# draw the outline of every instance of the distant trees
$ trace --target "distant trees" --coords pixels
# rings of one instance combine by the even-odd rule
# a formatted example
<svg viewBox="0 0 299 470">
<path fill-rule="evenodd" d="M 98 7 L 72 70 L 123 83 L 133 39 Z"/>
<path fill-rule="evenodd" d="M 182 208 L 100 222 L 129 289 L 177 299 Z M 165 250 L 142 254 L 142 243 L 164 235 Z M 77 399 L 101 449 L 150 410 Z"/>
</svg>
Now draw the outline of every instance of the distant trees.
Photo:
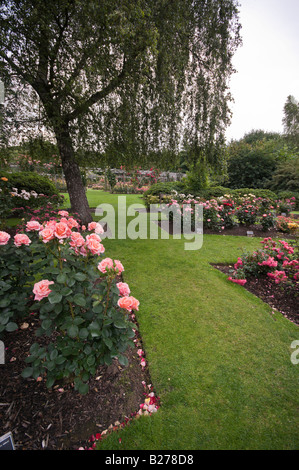
<svg viewBox="0 0 299 470">
<path fill-rule="evenodd" d="M 293 144 L 293 141 L 277 133 L 270 133 L 259 130 L 253 130 L 238 141 L 233 141 L 228 145 L 227 150 L 228 157 L 227 164 L 227 185 L 232 188 L 267 188 L 275 190 L 291 189 L 298 190 L 296 186 L 298 166 L 297 162 L 299 157 L 299 152 Z"/>
</svg>

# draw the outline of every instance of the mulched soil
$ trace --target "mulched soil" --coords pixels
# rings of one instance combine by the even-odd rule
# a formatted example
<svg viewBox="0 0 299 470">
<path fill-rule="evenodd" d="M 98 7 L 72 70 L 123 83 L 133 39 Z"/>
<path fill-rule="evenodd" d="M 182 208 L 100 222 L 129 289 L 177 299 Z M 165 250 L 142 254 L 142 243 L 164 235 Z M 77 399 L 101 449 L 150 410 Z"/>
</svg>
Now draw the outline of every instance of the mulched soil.
<svg viewBox="0 0 299 470">
<path fill-rule="evenodd" d="M 254 278 L 247 279 L 246 283 L 243 287 L 258 297 L 271 306 L 272 309 L 279 311 L 284 316 L 294 323 L 299 325 L 299 290 L 295 291 L 289 287 L 284 288 L 280 285 L 276 284 L 266 276 L 258 279 Z M 218 264 L 211 264 L 229 277 L 231 273 L 230 271 L 234 269 L 232 265 Z"/>
<path fill-rule="evenodd" d="M 89 447 L 89 439 L 91 435 L 102 432 L 112 426 L 118 421 L 123 424 L 139 410 L 140 404 L 144 402 L 144 389 L 143 380 L 148 386 L 151 382 L 148 369 L 142 370 L 136 348 L 127 350 L 126 356 L 129 362 L 128 366 L 122 368 L 116 361 L 110 366 L 99 367 L 96 376 L 89 382 L 90 390 L 87 395 L 80 395 L 74 389 L 72 384 L 66 385 L 60 384 L 49 390 L 44 382 L 38 382 L 33 379 L 23 379 L 20 374 L 27 365 L 24 361 L 28 355 L 31 344 L 37 340 L 33 334 L 39 322 L 32 315 L 27 319 L 23 320 L 19 325 L 19 329 L 14 332 L 7 333 L 4 339 L 5 349 L 5 364 L 0 366 L 1 379 L 0 384 L 0 436 L 12 431 L 15 446 L 17 450 L 73 450 L 82 447 Z M 139 337 L 137 346 L 143 348 Z"/>
</svg>

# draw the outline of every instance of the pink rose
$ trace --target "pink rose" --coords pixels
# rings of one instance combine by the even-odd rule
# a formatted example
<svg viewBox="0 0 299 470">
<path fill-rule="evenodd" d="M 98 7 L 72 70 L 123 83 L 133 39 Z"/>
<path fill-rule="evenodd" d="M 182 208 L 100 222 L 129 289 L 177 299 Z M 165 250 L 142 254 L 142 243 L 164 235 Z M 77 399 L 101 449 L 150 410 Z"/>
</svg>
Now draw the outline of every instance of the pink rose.
<svg viewBox="0 0 299 470">
<path fill-rule="evenodd" d="M 81 234 L 78 232 L 72 232 L 71 237 L 70 246 L 75 247 L 80 247 L 84 245 L 85 241 Z"/>
<path fill-rule="evenodd" d="M 55 237 L 59 239 L 63 239 L 68 237 L 71 235 L 71 231 L 67 224 L 63 222 L 58 222 L 55 227 L 54 232 Z"/>
<path fill-rule="evenodd" d="M 55 237 L 54 231 L 53 227 L 45 227 L 44 229 L 39 232 L 39 234 L 42 238 L 42 240 L 44 243 L 48 243 L 49 241 L 54 239 Z"/>
<path fill-rule="evenodd" d="M 57 213 L 63 217 L 65 217 L 69 216 L 69 215 L 68 211 L 62 210 Z"/>
<path fill-rule="evenodd" d="M 118 271 L 119 274 L 124 271 L 124 268 L 122 264 L 119 260 L 114 260 L 115 266 L 115 271 L 119 270 Z"/>
<path fill-rule="evenodd" d="M 118 305 L 119 307 L 128 311 L 130 311 L 132 310 L 131 305 L 131 301 L 130 297 L 121 297 L 118 301 Z"/>
<path fill-rule="evenodd" d="M 48 297 L 51 291 L 48 286 L 55 283 L 52 281 L 47 280 L 43 280 L 34 284 L 33 292 L 35 295 L 34 301 L 35 300 L 41 301 L 42 299 Z"/>
<path fill-rule="evenodd" d="M 97 225 L 97 222 L 92 222 L 88 224 L 88 231 L 96 230 L 95 229 Z"/>
<path fill-rule="evenodd" d="M 28 245 L 32 242 L 31 241 L 27 235 L 23 234 L 18 234 L 14 236 L 14 242 L 15 246 L 20 247 L 22 245 L 23 245 L 30 246 Z"/>
<path fill-rule="evenodd" d="M 130 291 L 129 287 L 127 283 L 120 282 L 116 284 L 119 290 L 121 296 L 129 296 L 130 292 Z"/>
<path fill-rule="evenodd" d="M 87 236 L 86 239 L 86 246 L 91 253 L 97 255 L 101 255 L 99 254 L 104 253 L 105 249 L 103 245 L 100 243 L 101 239 L 95 234 L 92 234 L 95 236 Z"/>
<path fill-rule="evenodd" d="M 129 297 L 121 297 L 118 301 L 118 306 L 131 312 L 133 310 L 138 310 L 139 305 L 139 301 L 133 297 L 131 296 Z"/>
<path fill-rule="evenodd" d="M 6 245 L 11 237 L 9 234 L 3 231 L 0 231 L 0 245 Z"/>
<path fill-rule="evenodd" d="M 28 221 L 26 225 L 26 231 L 38 231 L 42 230 L 43 226 L 37 221 L 33 221 L 35 220 L 31 221 Z"/>
<path fill-rule="evenodd" d="M 232 282 L 236 283 L 243 286 L 244 285 L 245 285 L 247 281 L 245 280 L 247 279 L 234 279 L 230 277 L 227 279 Z"/>
<path fill-rule="evenodd" d="M 79 226 L 78 222 L 73 218 L 72 217 L 67 220 L 67 224 L 70 229 L 74 228 L 78 228 Z"/>
<path fill-rule="evenodd" d="M 105 259 L 101 261 L 98 265 L 98 267 L 99 271 L 105 274 L 106 272 L 107 274 L 107 268 L 108 270 L 113 269 L 113 260 L 110 258 L 105 258 Z"/>
<path fill-rule="evenodd" d="M 97 223 L 95 229 L 95 233 L 98 234 L 103 234 L 104 232 L 104 230 L 102 226 L 100 225 L 102 224 Z"/>
</svg>

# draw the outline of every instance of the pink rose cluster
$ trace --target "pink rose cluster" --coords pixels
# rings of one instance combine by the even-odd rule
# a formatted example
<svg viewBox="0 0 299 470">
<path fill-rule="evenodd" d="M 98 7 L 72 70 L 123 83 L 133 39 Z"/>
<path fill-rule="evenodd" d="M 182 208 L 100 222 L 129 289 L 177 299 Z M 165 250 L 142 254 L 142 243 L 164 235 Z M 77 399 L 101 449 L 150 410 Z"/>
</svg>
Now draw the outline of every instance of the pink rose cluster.
<svg viewBox="0 0 299 470">
<path fill-rule="evenodd" d="M 25 234 L 16 234 L 14 237 L 14 245 L 17 247 L 19 247 L 23 245 L 28 246 L 30 245 L 31 241 L 29 237 Z M 0 231 L 0 245 L 4 246 L 5 244 L 6 246 L 11 237 L 10 234 L 7 233 L 3 231 Z"/>
<path fill-rule="evenodd" d="M 245 255 L 243 259 L 239 257 L 237 262 L 234 266 L 235 271 L 232 276 L 227 279 L 230 281 L 243 285 L 247 282 L 244 278 L 244 271 L 246 271 L 246 263 L 251 262 L 251 272 L 254 265 L 256 267 L 256 271 L 261 274 L 265 274 L 277 284 L 288 282 L 294 285 L 299 281 L 299 260 L 294 258 L 294 248 L 287 242 L 283 240 L 274 241 L 271 237 L 266 237 L 261 243 L 263 246 L 262 250 L 255 251 L 248 261 Z M 263 271 L 257 269 L 259 266 L 267 269 Z"/>
</svg>

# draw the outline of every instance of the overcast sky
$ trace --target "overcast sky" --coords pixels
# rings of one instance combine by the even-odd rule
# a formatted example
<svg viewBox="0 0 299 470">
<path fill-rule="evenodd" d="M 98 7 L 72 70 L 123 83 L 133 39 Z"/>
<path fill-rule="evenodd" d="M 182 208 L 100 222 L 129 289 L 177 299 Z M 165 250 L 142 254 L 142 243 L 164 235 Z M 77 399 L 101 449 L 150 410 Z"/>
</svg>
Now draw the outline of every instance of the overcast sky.
<svg viewBox="0 0 299 470">
<path fill-rule="evenodd" d="M 299 0 L 240 0 L 240 20 L 242 27 L 241 33 L 244 44 L 239 48 L 233 59 L 233 64 L 237 71 L 233 76 L 230 83 L 230 89 L 235 102 L 230 105 L 233 112 L 232 123 L 226 134 L 228 142 L 232 139 L 239 139 L 249 132 L 254 129 L 261 129 L 267 131 L 283 132 L 282 120 L 283 116 L 283 108 L 288 95 L 292 95 L 299 101 Z"/>
</svg>

